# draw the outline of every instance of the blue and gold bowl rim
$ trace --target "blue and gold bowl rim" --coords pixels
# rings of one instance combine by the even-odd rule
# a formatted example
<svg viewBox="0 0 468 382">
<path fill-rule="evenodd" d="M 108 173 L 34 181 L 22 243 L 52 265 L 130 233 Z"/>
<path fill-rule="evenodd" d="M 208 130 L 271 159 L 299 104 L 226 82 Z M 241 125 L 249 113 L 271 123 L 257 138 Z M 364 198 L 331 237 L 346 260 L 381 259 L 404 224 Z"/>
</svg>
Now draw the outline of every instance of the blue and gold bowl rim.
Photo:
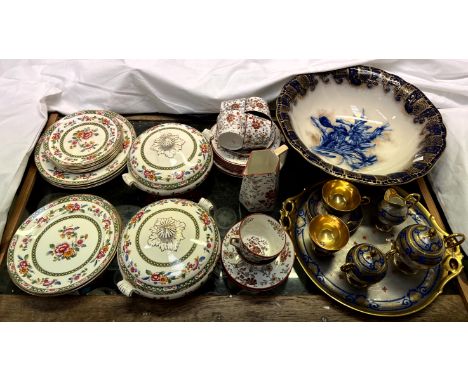
<svg viewBox="0 0 468 382">
<path fill-rule="evenodd" d="M 416 87 L 397 76 L 376 68 L 367 66 L 355 66 L 351 67 L 318 73 L 299 74 L 284 85 L 276 102 L 276 115 L 280 126 L 289 144 L 307 160 L 327 173 L 336 177 L 370 185 L 397 185 L 410 182 L 427 174 L 442 154 L 446 145 L 446 129 L 440 113 L 430 100 Z M 426 137 L 414 157 L 420 159 L 413 161 L 411 166 L 404 171 L 391 173 L 386 175 L 368 175 L 344 169 L 326 162 L 304 145 L 297 135 L 291 123 L 289 115 L 291 105 L 293 105 L 309 91 L 313 91 L 319 82 L 327 83 L 332 80 L 341 85 L 346 79 L 350 85 L 372 87 L 381 86 L 384 92 L 392 92 L 395 100 L 403 103 L 405 112 L 413 116 L 413 122 L 423 125 L 421 135 L 425 133 Z"/>
</svg>

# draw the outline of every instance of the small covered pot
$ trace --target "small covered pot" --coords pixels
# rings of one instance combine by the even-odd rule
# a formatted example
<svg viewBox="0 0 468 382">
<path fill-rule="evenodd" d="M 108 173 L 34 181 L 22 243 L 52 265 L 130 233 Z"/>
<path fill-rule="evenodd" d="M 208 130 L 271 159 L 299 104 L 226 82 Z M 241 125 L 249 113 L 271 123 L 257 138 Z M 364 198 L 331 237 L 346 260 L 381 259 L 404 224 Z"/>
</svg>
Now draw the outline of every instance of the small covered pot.
<svg viewBox="0 0 468 382">
<path fill-rule="evenodd" d="M 117 284 L 120 291 L 127 296 L 137 293 L 146 297 L 158 299 L 173 299 L 181 297 L 195 290 L 206 281 L 216 265 L 220 250 L 220 240 L 218 228 L 210 215 L 213 207 L 209 201 L 202 198 L 198 204 L 189 200 L 179 199 L 164 199 L 151 204 L 137 212 L 130 220 L 123 232 L 117 257 L 119 266 L 124 279 Z"/>
<path fill-rule="evenodd" d="M 122 175 L 123 179 L 127 185 L 136 187 L 148 193 L 164 196 L 181 194 L 193 189 L 202 183 L 208 175 L 213 163 L 213 155 L 211 146 L 209 142 L 210 137 L 208 129 L 204 134 L 189 126 L 176 123 L 166 123 L 148 129 L 137 138 L 132 145 L 127 164 L 128 172 Z"/>
<path fill-rule="evenodd" d="M 426 270 L 436 266 L 442 262 L 446 249 L 453 248 L 464 242 L 465 238 L 464 234 L 454 234 L 443 237 L 432 227 L 420 224 L 414 224 L 406 227 L 401 230 L 392 244 L 392 250 L 391 252 L 394 256 L 394 263 L 403 273 L 410 274 L 414 274 L 420 270 Z"/>
<path fill-rule="evenodd" d="M 348 281 L 351 285 L 364 288 L 381 280 L 385 277 L 388 267 L 386 257 L 379 249 L 372 245 L 364 243 L 353 246 L 349 251 L 348 251 L 345 264 L 340 267 L 341 271 L 345 272 Z"/>
</svg>

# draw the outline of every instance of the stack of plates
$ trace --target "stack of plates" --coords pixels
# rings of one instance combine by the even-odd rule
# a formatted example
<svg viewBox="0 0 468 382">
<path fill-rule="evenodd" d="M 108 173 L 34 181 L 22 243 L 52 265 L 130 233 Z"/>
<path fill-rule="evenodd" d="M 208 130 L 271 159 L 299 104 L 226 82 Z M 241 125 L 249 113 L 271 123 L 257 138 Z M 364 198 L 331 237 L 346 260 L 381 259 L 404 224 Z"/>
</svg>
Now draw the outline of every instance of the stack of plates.
<svg viewBox="0 0 468 382">
<path fill-rule="evenodd" d="M 218 144 L 216 132 L 218 126 L 216 125 L 212 127 L 211 132 L 213 136 L 211 140 L 213 151 L 214 164 L 223 172 L 229 175 L 237 177 L 242 177 L 243 172 L 247 163 L 251 150 L 237 150 L 235 151 L 226 149 Z M 275 133 L 268 148 L 273 150 L 279 147 L 283 140 L 281 132 L 277 125 L 275 123 Z"/>
<path fill-rule="evenodd" d="M 94 187 L 103 184 L 120 174 L 126 166 L 128 153 L 133 142 L 136 138 L 136 134 L 130 122 L 118 114 L 110 111 L 82 111 L 67 116 L 48 128 L 40 138 L 35 150 L 35 163 L 42 176 L 50 183 L 60 188 L 73 189 L 81 189 Z"/>
</svg>

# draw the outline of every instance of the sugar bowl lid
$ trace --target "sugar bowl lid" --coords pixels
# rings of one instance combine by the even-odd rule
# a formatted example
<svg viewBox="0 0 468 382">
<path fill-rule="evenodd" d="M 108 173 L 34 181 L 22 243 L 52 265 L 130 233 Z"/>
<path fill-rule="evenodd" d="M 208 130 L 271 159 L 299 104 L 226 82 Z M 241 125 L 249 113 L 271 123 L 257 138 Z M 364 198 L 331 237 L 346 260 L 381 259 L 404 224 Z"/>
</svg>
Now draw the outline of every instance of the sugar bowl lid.
<svg viewBox="0 0 468 382">
<path fill-rule="evenodd" d="M 161 195 L 168 195 L 185 192 L 195 187 L 205 179 L 213 163 L 213 155 L 209 140 L 200 132 L 189 126 L 176 123 L 165 123 L 149 129 L 140 135 L 133 143 L 129 156 L 128 167 L 129 173 L 122 176 L 128 185 L 134 184 L 143 190 Z"/>
<path fill-rule="evenodd" d="M 367 275 L 379 275 L 386 272 L 387 266 L 385 255 L 377 248 L 371 245 L 365 243 L 354 245 L 354 247 L 347 253 L 346 261 L 353 263 L 358 274 Z"/>
<path fill-rule="evenodd" d="M 211 203 L 207 200 L 202 198 L 198 204 L 189 200 L 179 199 L 164 199 L 153 203 L 138 211 L 130 220 L 123 232 L 118 255 L 119 265 L 124 278 L 138 292 L 149 297 L 162 298 L 171 298 L 171 295 L 180 295 L 191 290 L 213 269 L 219 254 L 220 242 L 219 233 L 214 221 L 209 212 L 213 209 Z M 130 295 L 123 288 L 119 285 L 120 290 L 125 294 Z"/>
</svg>

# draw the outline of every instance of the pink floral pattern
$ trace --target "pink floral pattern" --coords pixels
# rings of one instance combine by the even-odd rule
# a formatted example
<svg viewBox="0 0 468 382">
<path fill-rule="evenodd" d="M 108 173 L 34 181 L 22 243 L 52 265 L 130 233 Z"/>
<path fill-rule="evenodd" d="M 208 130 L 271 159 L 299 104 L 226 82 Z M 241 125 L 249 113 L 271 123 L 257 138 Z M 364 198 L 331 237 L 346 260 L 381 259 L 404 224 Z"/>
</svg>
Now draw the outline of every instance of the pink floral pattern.
<svg viewBox="0 0 468 382">
<path fill-rule="evenodd" d="M 92 150 L 96 148 L 98 144 L 94 141 L 89 139 L 93 137 L 98 135 L 97 128 L 92 128 L 87 125 L 84 129 L 80 129 L 75 131 L 72 135 L 71 139 L 66 142 L 70 144 L 69 148 L 72 149 L 76 148 L 77 146 L 80 148 L 80 152 L 84 152 L 90 150 Z"/>
<path fill-rule="evenodd" d="M 69 260 L 75 257 L 81 248 L 87 247 L 85 242 L 88 238 L 88 234 L 78 235 L 79 226 L 65 226 L 58 230 L 59 238 L 67 240 L 56 244 L 50 244 L 50 249 L 47 253 L 47 255 L 53 255 L 53 261 Z"/>
</svg>

